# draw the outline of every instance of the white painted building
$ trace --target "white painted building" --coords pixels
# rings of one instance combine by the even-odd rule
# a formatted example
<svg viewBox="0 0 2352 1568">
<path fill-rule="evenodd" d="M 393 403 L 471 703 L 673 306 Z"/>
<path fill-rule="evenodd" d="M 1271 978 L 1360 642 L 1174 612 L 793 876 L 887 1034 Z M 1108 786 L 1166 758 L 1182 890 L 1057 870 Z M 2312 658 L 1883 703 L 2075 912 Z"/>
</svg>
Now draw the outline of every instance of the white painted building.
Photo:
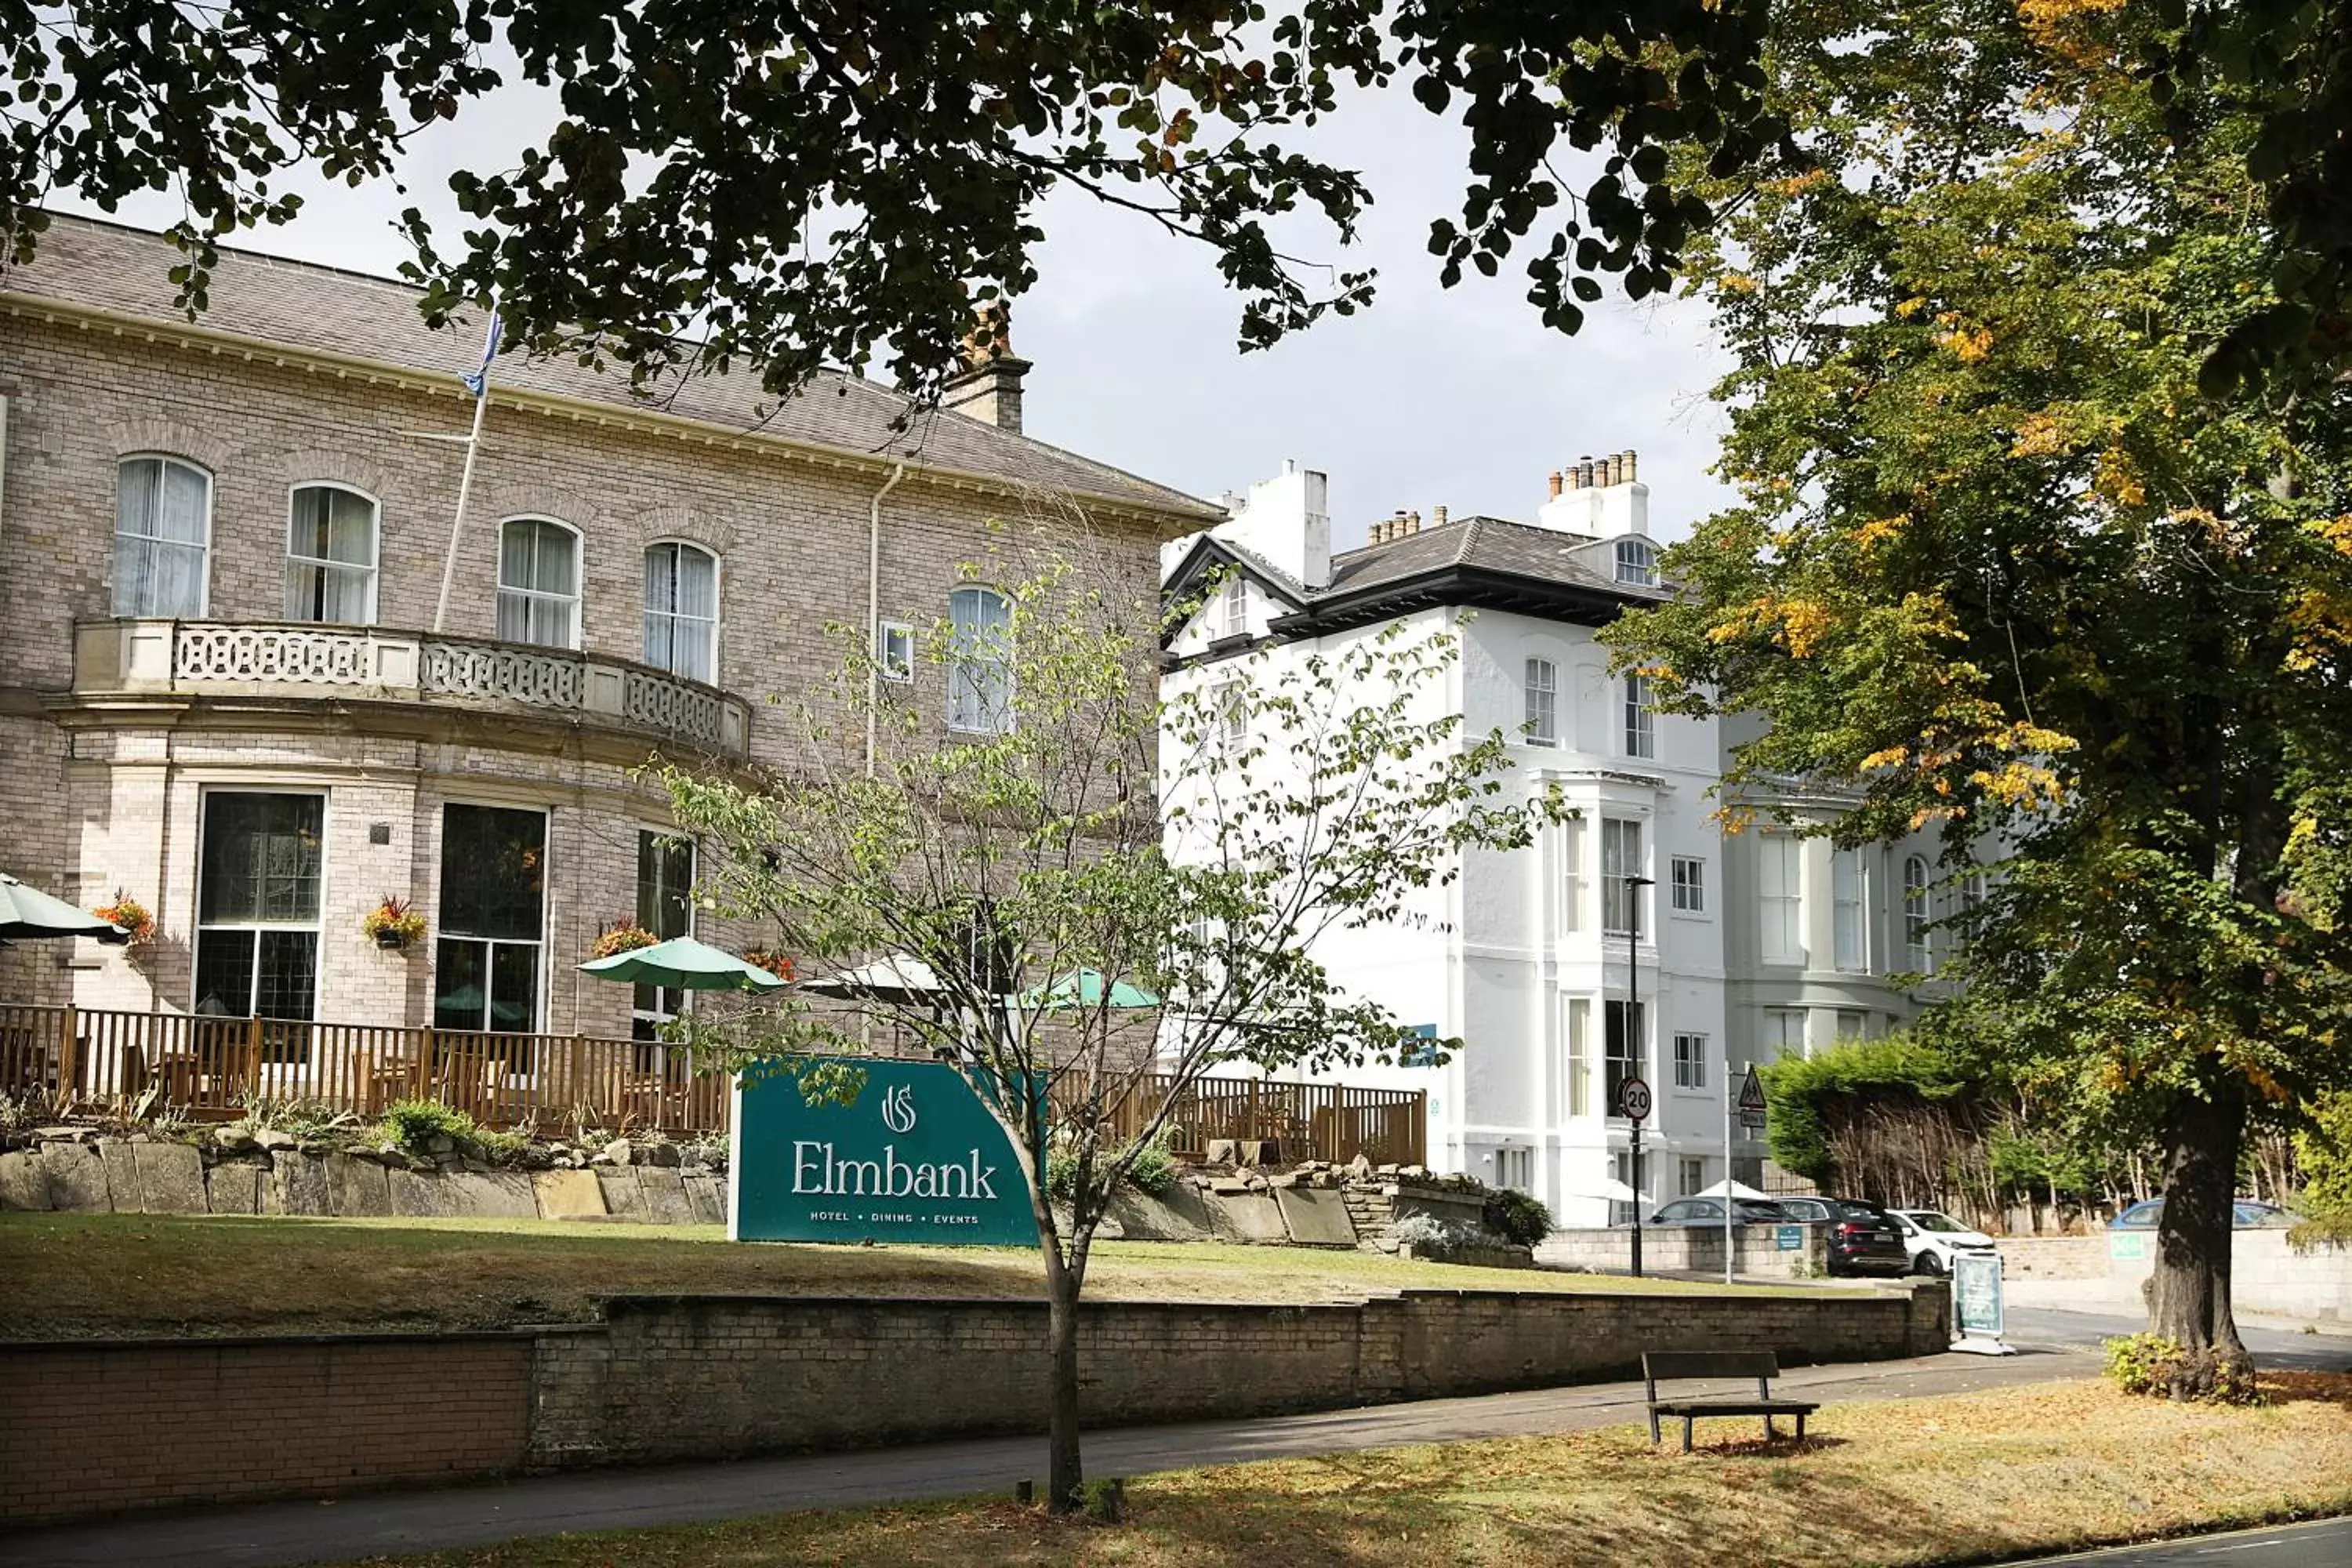
<svg viewBox="0 0 2352 1568">
<path fill-rule="evenodd" d="M 1753 830 L 1726 838 L 1714 816 L 1726 741 L 1718 722 L 1653 712 L 1639 678 L 1612 673 L 1594 633 L 1627 606 L 1665 599 L 1648 526 L 1648 493 L 1630 452 L 1564 469 L 1533 522 L 1402 514 L 1374 526 L 1367 547 L 1334 556 L 1324 475 L 1294 468 L 1235 502 L 1229 521 L 1163 549 L 1170 594 L 1189 598 L 1223 568 L 1233 575 L 1171 643 L 1170 685 L 1243 679 L 1248 656 L 1271 643 L 1275 661 L 1330 655 L 1401 620 L 1408 636 L 1457 632 L 1463 654 L 1431 700 L 1464 715 L 1465 738 L 1503 731 L 1522 788 L 1556 781 L 1579 816 L 1520 852 L 1470 855 L 1454 881 L 1421 896 L 1414 922 L 1327 936 L 1316 953 L 1339 986 L 1466 1046 L 1444 1066 L 1348 1070 L 1348 1081 L 1428 1090 L 1432 1164 L 1540 1195 L 1566 1226 L 1622 1218 L 1603 1195 L 1612 1180 L 1633 1184 L 1629 1123 L 1612 1113 L 1620 1079 L 1639 1075 L 1654 1089 L 1640 1186 L 1651 1203 L 1712 1184 L 1725 1175 L 1725 1089 L 1748 1063 L 1855 1032 L 1876 1035 L 1911 1009 L 1887 975 L 1906 967 L 1904 876 L 1933 862 L 1928 847 L 1834 853 L 1826 841 Z M 1753 1184 L 1761 1179 L 1762 1144 L 1742 1139 L 1731 1148 L 1732 1174 Z"/>
</svg>

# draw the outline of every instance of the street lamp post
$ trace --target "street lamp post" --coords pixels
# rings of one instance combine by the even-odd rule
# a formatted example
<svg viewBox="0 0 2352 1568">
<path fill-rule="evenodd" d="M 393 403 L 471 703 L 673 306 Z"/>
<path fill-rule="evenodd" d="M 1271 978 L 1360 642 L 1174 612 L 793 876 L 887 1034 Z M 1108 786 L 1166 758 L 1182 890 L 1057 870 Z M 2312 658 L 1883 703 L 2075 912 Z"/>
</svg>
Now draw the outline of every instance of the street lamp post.
<svg viewBox="0 0 2352 1568">
<path fill-rule="evenodd" d="M 1625 1024 L 1627 1049 L 1637 1068 L 1646 1068 L 1645 1042 L 1638 995 L 1638 946 L 1643 890 L 1654 885 L 1654 879 L 1635 875 L 1625 877 L 1629 951 L 1628 997 Z M 1630 1146 L 1634 1202 L 1630 1258 L 1632 1277 L 1642 1278 L 1643 1269 L 1642 1210 L 1643 1204 L 1642 1134 L 1646 1105 L 1642 1115 L 1631 1117 Z M 1627 1076 L 1638 1081 L 1643 1075 L 1638 1071 Z"/>
</svg>

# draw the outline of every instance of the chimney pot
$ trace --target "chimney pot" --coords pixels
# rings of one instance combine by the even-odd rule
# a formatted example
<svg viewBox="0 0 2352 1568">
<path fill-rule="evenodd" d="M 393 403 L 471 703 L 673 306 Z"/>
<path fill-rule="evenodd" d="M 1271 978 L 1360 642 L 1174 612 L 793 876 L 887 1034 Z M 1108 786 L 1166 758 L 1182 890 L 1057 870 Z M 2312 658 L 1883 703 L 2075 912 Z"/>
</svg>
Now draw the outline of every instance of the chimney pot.
<svg viewBox="0 0 2352 1568">
<path fill-rule="evenodd" d="M 1448 517 L 1448 508 L 1443 505 L 1433 508 L 1433 526 L 1440 528 L 1446 526 Z"/>
<path fill-rule="evenodd" d="M 1023 381 L 1031 363 L 1013 356 L 1009 342 L 1009 309 L 1000 300 L 981 307 L 973 331 L 963 339 L 968 367 L 946 384 L 941 395 L 941 406 L 1018 434 L 1023 428 Z"/>
<path fill-rule="evenodd" d="M 1633 482 L 1637 477 L 1637 452 L 1633 449 L 1628 449 L 1624 455 L 1624 477 L 1627 482 Z"/>
<path fill-rule="evenodd" d="M 1558 499 L 1563 489 L 1563 473 L 1559 470 L 1552 470 L 1549 477 L 1549 495 L 1550 499 Z"/>
<path fill-rule="evenodd" d="M 1408 514 L 1406 528 L 1407 533 L 1417 533 L 1421 527 L 1422 521 L 1421 515 L 1416 510 Z"/>
<path fill-rule="evenodd" d="M 1576 468 L 1576 488 L 1582 489 L 1591 488 L 1595 481 L 1594 464 L 1590 457 L 1580 458 Z"/>
</svg>

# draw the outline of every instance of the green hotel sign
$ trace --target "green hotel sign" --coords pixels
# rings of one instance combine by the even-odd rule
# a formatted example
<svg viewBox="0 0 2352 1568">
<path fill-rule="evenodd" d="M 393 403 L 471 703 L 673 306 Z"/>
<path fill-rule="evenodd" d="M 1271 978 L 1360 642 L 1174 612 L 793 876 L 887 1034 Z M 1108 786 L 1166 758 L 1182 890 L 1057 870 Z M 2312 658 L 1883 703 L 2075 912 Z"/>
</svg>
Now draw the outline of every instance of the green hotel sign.
<svg viewBox="0 0 2352 1568">
<path fill-rule="evenodd" d="M 864 1088 L 850 1104 L 808 1104 L 791 1076 L 745 1077 L 736 1089 L 730 1170 L 730 1233 L 732 1239 L 1032 1247 L 1037 1243 L 1028 1192 L 1010 1140 L 961 1073 L 946 1064 L 867 1059 L 851 1063 L 866 1074 Z"/>
</svg>

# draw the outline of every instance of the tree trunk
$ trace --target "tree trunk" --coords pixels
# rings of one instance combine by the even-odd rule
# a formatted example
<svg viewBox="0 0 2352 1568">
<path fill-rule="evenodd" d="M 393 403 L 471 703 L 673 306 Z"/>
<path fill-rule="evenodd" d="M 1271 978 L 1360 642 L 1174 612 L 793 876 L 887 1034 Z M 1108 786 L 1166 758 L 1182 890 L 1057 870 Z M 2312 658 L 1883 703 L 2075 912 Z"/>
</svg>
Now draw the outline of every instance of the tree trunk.
<svg viewBox="0 0 2352 1568">
<path fill-rule="evenodd" d="M 2178 1098 L 2165 1130 L 2164 1202 L 2148 1293 L 2150 1331 L 2177 1341 L 2188 1352 L 2169 1389 L 2175 1399 L 2201 1398 L 2252 1386 L 2252 1365 L 2235 1327 L 2231 1298 L 2231 1247 L 2236 1168 L 2243 1132 L 2244 1110 L 2242 1093 L 2234 1085 L 2223 1085 L 2205 1100 L 2185 1091 Z"/>
<path fill-rule="evenodd" d="M 1049 1390 L 1049 1450 L 1047 1495 L 1050 1510 L 1057 1514 L 1073 1511 L 1079 1506 L 1078 1490 L 1084 1479 L 1080 1447 L 1078 1307 L 1083 1275 L 1065 1263 L 1057 1247 L 1049 1245 L 1045 1252 L 1048 1297 Z"/>
</svg>

